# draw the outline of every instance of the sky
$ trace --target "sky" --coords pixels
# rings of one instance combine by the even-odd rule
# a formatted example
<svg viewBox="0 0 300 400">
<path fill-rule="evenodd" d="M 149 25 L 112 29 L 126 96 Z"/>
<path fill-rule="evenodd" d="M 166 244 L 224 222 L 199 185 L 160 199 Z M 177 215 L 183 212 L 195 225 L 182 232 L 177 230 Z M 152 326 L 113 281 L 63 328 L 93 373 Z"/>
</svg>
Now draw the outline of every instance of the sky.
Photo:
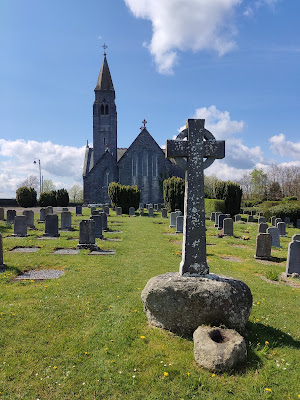
<svg viewBox="0 0 300 400">
<path fill-rule="evenodd" d="M 128 147 L 139 133 L 144 118 L 148 121 L 147 128 L 160 147 L 177 134 L 188 118 L 204 118 L 206 127 L 218 139 L 226 140 L 226 158 L 221 161 L 217 160 L 205 171 L 207 175 L 215 175 L 224 180 L 237 180 L 245 173 L 257 168 L 266 168 L 273 163 L 285 165 L 300 165 L 300 135 L 299 122 L 300 100 L 300 0 L 133 0 L 0 0 L 0 198 L 14 198 L 17 186 L 30 175 L 39 175 L 38 164 L 33 163 L 34 159 L 40 159 L 43 178 L 53 180 L 57 188 L 69 188 L 75 183 L 82 184 L 82 172 L 84 152 L 87 139 L 92 146 L 92 107 L 94 99 L 94 90 L 103 58 L 103 43 L 107 45 L 107 58 L 115 88 L 118 117 L 118 147 Z"/>
</svg>

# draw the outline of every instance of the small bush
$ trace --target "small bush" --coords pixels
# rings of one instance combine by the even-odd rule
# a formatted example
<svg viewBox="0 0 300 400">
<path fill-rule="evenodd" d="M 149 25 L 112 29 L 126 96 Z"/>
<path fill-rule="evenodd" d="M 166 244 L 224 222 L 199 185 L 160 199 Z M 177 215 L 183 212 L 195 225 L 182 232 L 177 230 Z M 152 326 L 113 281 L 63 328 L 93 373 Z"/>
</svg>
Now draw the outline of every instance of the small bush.
<svg viewBox="0 0 300 400">
<path fill-rule="evenodd" d="M 39 204 L 41 207 L 52 206 L 54 207 L 57 206 L 57 199 L 56 197 L 57 193 L 56 191 L 52 191 L 50 192 L 45 192 L 41 193 L 39 200 Z"/>
<path fill-rule="evenodd" d="M 63 207 L 67 207 L 69 203 L 69 195 L 66 189 L 59 189 L 56 194 L 57 205 Z"/>
<path fill-rule="evenodd" d="M 110 182 L 108 189 L 108 194 L 111 202 L 112 208 L 122 207 L 122 213 L 129 214 L 129 207 L 133 207 L 138 210 L 140 199 L 140 192 L 137 186 L 130 186 L 122 185 L 116 182 Z"/>
<path fill-rule="evenodd" d="M 278 273 L 274 270 L 271 270 L 267 271 L 265 275 L 267 279 L 274 281 L 278 281 Z"/>
<path fill-rule="evenodd" d="M 173 212 L 178 209 L 184 212 L 184 200 L 185 186 L 185 182 L 182 178 L 174 176 L 163 181 L 163 188 L 164 204 L 169 212 Z"/>
<path fill-rule="evenodd" d="M 284 202 L 297 201 L 297 197 L 296 196 L 292 196 L 290 197 L 285 197 L 281 200 Z"/>
<path fill-rule="evenodd" d="M 300 201 L 296 201 L 298 202 L 283 202 L 280 204 L 274 207 L 269 208 L 264 214 L 269 221 L 272 216 L 276 216 L 282 219 L 283 221 L 285 217 L 289 217 L 292 223 L 296 224 L 297 219 L 300 219 Z"/>
<path fill-rule="evenodd" d="M 34 188 L 29 188 L 25 186 L 18 188 L 16 192 L 16 199 L 20 207 L 31 207 L 35 206 L 37 198 L 37 194 Z"/>
<path fill-rule="evenodd" d="M 220 212 L 225 213 L 225 202 L 224 200 L 210 199 L 205 199 L 205 213 L 208 215 L 212 214 L 210 213 L 213 212 Z"/>
</svg>

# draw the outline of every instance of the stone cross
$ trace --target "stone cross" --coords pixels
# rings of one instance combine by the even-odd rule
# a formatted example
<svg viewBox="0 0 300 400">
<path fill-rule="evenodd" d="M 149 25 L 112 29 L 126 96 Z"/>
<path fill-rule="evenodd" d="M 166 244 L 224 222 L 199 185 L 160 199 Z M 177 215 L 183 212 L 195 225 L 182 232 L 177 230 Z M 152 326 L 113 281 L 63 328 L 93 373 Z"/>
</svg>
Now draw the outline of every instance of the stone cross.
<svg viewBox="0 0 300 400">
<path fill-rule="evenodd" d="M 146 127 L 147 121 L 144 119 L 142 122 L 144 126 L 145 127 Z"/>
<path fill-rule="evenodd" d="M 205 119 L 189 119 L 186 124 L 186 129 L 179 133 L 176 140 L 168 140 L 166 144 L 166 157 L 175 159 L 176 163 L 185 170 L 185 191 L 184 214 L 183 242 L 182 259 L 180 266 L 180 271 L 181 275 L 192 276 L 201 276 L 209 273 L 209 269 L 206 258 L 206 240 L 205 217 L 204 186 L 204 170 L 212 164 L 216 158 L 221 159 L 225 157 L 225 141 L 216 141 L 212 133 L 204 128 Z"/>
</svg>

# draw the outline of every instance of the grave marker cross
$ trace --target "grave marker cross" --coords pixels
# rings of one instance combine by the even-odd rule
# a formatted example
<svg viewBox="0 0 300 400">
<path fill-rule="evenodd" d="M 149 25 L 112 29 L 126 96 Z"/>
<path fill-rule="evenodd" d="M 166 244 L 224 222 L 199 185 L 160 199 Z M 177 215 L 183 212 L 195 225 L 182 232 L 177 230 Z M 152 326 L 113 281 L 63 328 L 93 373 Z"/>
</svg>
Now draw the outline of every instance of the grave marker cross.
<svg viewBox="0 0 300 400">
<path fill-rule="evenodd" d="M 182 260 L 180 266 L 180 272 L 182 275 L 197 276 L 208 274 L 209 270 L 206 259 L 205 209 L 204 194 L 204 169 L 211 165 L 216 158 L 221 159 L 225 157 L 225 141 L 216 141 L 212 133 L 204 128 L 205 119 L 189 119 L 186 124 L 186 128 L 177 136 L 176 140 L 168 140 L 166 144 L 166 158 L 174 158 L 177 164 L 186 171 L 185 176 L 184 226 L 183 231 L 183 237 Z"/>
</svg>

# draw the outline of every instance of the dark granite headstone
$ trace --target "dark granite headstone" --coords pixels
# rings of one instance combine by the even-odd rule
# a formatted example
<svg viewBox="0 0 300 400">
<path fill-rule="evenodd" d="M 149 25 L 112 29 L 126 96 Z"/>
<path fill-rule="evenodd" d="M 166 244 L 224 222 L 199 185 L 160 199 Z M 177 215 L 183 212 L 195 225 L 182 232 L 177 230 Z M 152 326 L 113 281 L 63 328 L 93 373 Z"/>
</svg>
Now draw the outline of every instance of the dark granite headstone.
<svg viewBox="0 0 300 400">
<path fill-rule="evenodd" d="M 233 236 L 233 222 L 232 218 L 225 218 L 223 222 L 223 231 L 224 235 L 229 236 Z"/>
<path fill-rule="evenodd" d="M 130 207 L 129 210 L 129 216 L 135 216 L 135 208 L 134 207 Z"/>
<path fill-rule="evenodd" d="M 261 223 L 259 224 L 258 233 L 267 233 L 268 225 L 267 223 Z"/>
<path fill-rule="evenodd" d="M 27 221 L 26 216 L 22 215 L 20 216 L 15 216 L 14 221 L 14 234 L 12 235 L 19 237 L 23 237 L 27 236 Z"/>
<path fill-rule="evenodd" d="M 79 225 L 79 243 L 77 246 L 78 249 L 85 248 L 85 249 L 98 250 L 98 246 L 95 243 L 95 221 L 92 219 L 88 220 L 82 220 Z"/>
<path fill-rule="evenodd" d="M 5 264 L 3 262 L 3 242 L 2 235 L 0 232 L 0 267 L 3 267 L 1 268 L 5 267 Z"/>
<path fill-rule="evenodd" d="M 47 209 L 45 208 L 41 208 L 40 211 L 40 216 L 39 221 L 45 221 L 45 218 L 47 214 Z"/>
<path fill-rule="evenodd" d="M 24 209 L 23 214 L 26 218 L 27 227 L 34 229 L 35 228 L 34 221 L 34 212 L 31 210 L 25 210 Z"/>
<path fill-rule="evenodd" d="M 169 227 L 172 228 L 176 227 L 176 220 L 177 216 L 176 212 L 171 212 L 170 215 L 170 223 Z"/>
<path fill-rule="evenodd" d="M 77 205 L 76 208 L 76 215 L 82 215 L 82 206 L 81 205 Z"/>
<path fill-rule="evenodd" d="M 16 210 L 7 210 L 7 216 L 6 220 L 7 224 L 10 223 L 14 223 L 14 219 L 16 215 Z"/>
<path fill-rule="evenodd" d="M 95 223 L 95 237 L 98 238 L 102 239 L 103 238 L 102 229 L 102 216 L 100 215 L 93 215 L 90 217 Z"/>
<path fill-rule="evenodd" d="M 61 229 L 70 230 L 72 230 L 71 219 L 71 212 L 67 211 L 63 211 L 61 214 Z"/>
<path fill-rule="evenodd" d="M 286 273 L 287 275 L 296 274 L 300 275 L 300 235 L 295 235 L 292 237 L 292 241 L 293 242 L 289 243 L 287 260 L 286 269 Z"/>
<path fill-rule="evenodd" d="M 270 234 L 266 233 L 259 233 L 257 236 L 256 245 L 256 249 L 255 258 L 257 259 L 268 260 L 271 258 L 272 238 Z"/>
<path fill-rule="evenodd" d="M 54 214 L 47 214 L 45 218 L 45 234 L 44 232 L 43 236 L 55 237 L 59 237 L 60 235 L 58 232 L 58 215 Z"/>
<path fill-rule="evenodd" d="M 278 222 L 277 225 L 277 227 L 279 231 L 279 235 L 282 237 L 286 237 L 286 224 L 283 222 Z"/>
<path fill-rule="evenodd" d="M 122 216 L 122 207 L 116 207 L 116 216 Z"/>
<path fill-rule="evenodd" d="M 162 210 L 162 215 L 161 213 L 162 218 L 168 218 L 167 213 L 167 209 L 162 209 L 161 212 Z"/>
<path fill-rule="evenodd" d="M 149 207 L 148 210 L 148 217 L 154 217 L 154 212 L 153 207 Z"/>
<path fill-rule="evenodd" d="M 216 213 L 215 212 L 211 212 L 210 221 L 215 221 L 215 215 Z"/>
<path fill-rule="evenodd" d="M 235 222 L 241 221 L 241 217 L 238 213 L 236 216 L 235 214 Z"/>
<path fill-rule="evenodd" d="M 218 217 L 218 230 L 222 230 L 223 228 L 223 222 L 226 217 L 226 214 L 219 214 Z"/>
<path fill-rule="evenodd" d="M 275 221 L 277 217 L 276 216 L 272 216 L 271 219 L 271 225 L 275 227 Z"/>
<path fill-rule="evenodd" d="M 176 221 L 176 233 L 183 233 L 183 229 L 184 217 L 182 216 L 177 216 Z"/>
<path fill-rule="evenodd" d="M 4 220 L 4 208 L 0 207 L 0 220 Z"/>
<path fill-rule="evenodd" d="M 275 247 L 281 248 L 282 246 L 280 244 L 280 237 L 278 228 L 274 227 L 270 227 L 268 228 L 266 233 L 270 234 L 272 238 L 272 246 Z"/>
</svg>

